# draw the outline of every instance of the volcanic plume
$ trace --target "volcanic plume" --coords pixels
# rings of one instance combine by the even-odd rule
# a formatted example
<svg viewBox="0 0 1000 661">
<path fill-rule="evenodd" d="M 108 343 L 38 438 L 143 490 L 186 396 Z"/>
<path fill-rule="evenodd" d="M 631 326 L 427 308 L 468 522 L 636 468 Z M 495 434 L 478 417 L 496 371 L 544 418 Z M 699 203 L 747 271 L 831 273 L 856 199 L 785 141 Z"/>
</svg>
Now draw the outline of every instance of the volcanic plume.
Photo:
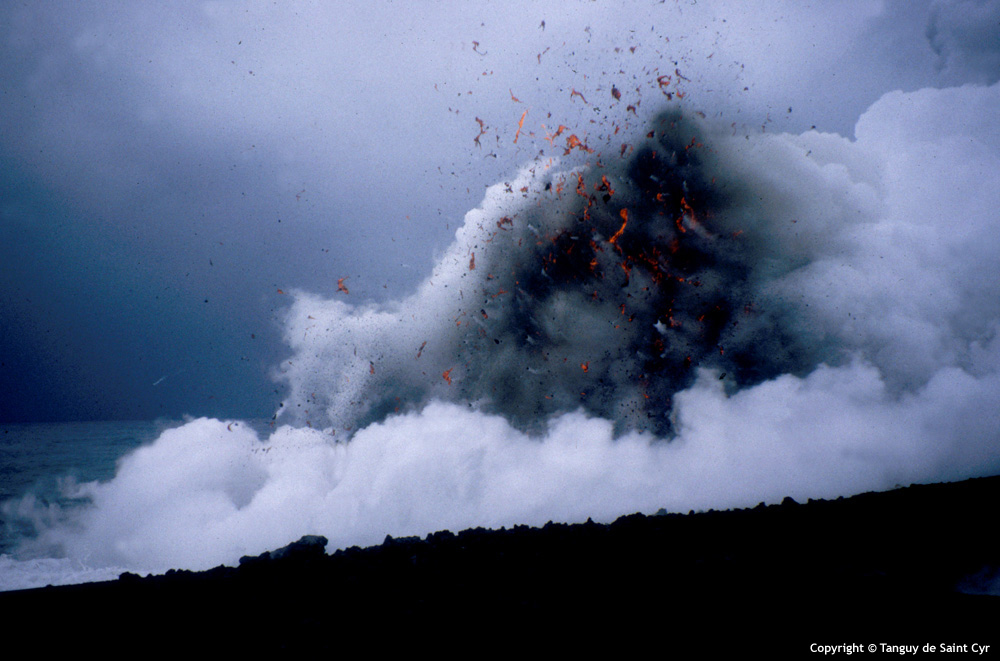
<svg viewBox="0 0 1000 661">
<path fill-rule="evenodd" d="M 305 533 L 324 534 L 335 548 L 440 529 L 615 518 L 625 512 L 728 507 L 791 498 L 829 497 L 920 481 L 956 479 L 995 472 L 1000 466 L 1000 359 L 996 191 L 978 186 L 976 175 L 1000 167 L 1000 146 L 985 119 L 1000 101 L 1000 86 L 888 95 L 860 118 L 856 140 L 815 132 L 743 136 L 674 109 L 656 118 L 630 157 L 571 168 L 539 157 L 515 177 L 489 188 L 428 277 L 411 296 L 390 304 L 363 303 L 339 292 L 328 298 L 293 290 L 285 337 L 293 352 L 278 370 L 292 390 L 271 433 L 261 437 L 247 425 L 208 419 L 192 420 L 121 460 L 114 480 L 81 484 L 72 494 L 89 505 L 63 511 L 26 498 L 11 505 L 40 532 L 25 548 L 109 566 L 151 569 L 203 568 L 280 545 Z"/>
<path fill-rule="evenodd" d="M 304 421 L 345 428 L 368 424 L 392 412 L 436 398 L 472 402 L 483 411 L 500 413 L 522 429 L 541 430 L 550 414 L 579 408 L 616 422 L 616 428 L 670 433 L 673 394 L 690 386 L 699 368 L 714 368 L 730 391 L 786 373 L 803 374 L 832 353 L 829 348 L 802 331 L 795 307 L 769 293 L 765 285 L 794 264 L 777 267 L 764 235 L 775 211 L 767 206 L 777 193 L 769 188 L 754 190 L 729 168 L 730 147 L 699 120 L 675 108 L 655 118 L 645 142 L 616 164 L 563 171 L 543 160 L 522 172 L 517 180 L 491 189 L 482 208 L 470 213 L 447 256 L 413 299 L 383 309 L 326 306 L 326 323 L 307 331 L 323 364 L 310 363 L 311 374 L 286 365 L 295 394 L 286 407 Z M 444 391 L 437 376 L 454 364 L 453 387 Z M 420 361 L 400 359 L 427 343 Z M 371 362 L 381 366 L 373 375 L 356 369 Z"/>
</svg>

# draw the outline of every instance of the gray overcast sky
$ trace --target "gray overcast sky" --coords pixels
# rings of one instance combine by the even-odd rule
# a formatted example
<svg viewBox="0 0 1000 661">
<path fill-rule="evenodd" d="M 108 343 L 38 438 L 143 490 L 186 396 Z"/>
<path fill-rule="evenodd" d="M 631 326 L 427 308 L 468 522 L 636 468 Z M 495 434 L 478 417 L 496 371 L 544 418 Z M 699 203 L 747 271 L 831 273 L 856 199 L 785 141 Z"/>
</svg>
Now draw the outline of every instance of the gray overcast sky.
<svg viewBox="0 0 1000 661">
<path fill-rule="evenodd" d="M 382 300 L 413 290 L 485 189 L 548 148 L 544 131 L 564 123 L 597 145 L 620 123 L 631 136 L 665 103 L 655 81 L 659 75 L 684 76 L 685 106 L 744 132 L 822 130 L 852 136 L 857 117 L 886 91 L 995 82 L 1000 75 L 1000 5 L 996 2 L 668 2 L 298 2 L 4 2 L 0 15 L 0 421 L 137 418 L 192 415 L 269 416 L 281 398 L 268 374 L 287 351 L 280 339 L 286 290 L 297 289 L 332 295 L 343 277 L 353 301 Z M 514 144 L 518 121 L 526 109 L 522 137 Z"/>
</svg>

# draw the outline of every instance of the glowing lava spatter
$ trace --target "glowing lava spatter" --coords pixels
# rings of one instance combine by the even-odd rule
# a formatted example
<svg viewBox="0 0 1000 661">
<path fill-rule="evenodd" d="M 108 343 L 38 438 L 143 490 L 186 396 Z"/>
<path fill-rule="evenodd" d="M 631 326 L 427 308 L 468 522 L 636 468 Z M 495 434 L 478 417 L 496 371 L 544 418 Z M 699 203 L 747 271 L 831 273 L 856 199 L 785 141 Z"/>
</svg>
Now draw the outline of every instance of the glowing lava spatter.
<svg viewBox="0 0 1000 661">
<path fill-rule="evenodd" d="M 621 237 L 625 230 L 628 222 L 628 209 L 621 209 L 620 214 L 623 221 L 621 226 L 607 242 L 617 247 L 617 242 Z"/>
<path fill-rule="evenodd" d="M 518 141 L 521 132 L 523 128 L 524 121 L 527 115 L 528 110 L 524 110 L 518 122 L 518 127 L 513 142 L 516 144 Z"/>
<path fill-rule="evenodd" d="M 696 366 L 715 366 L 735 388 L 794 369 L 812 360 L 800 341 L 779 329 L 769 329 L 770 356 L 762 362 L 755 325 L 740 313 L 752 298 L 750 279 L 754 257 L 738 234 L 705 226 L 713 218 L 729 218 L 735 192 L 726 189 L 711 150 L 688 147 L 708 144 L 699 123 L 676 110 L 658 117 L 648 139 L 620 172 L 577 170 L 576 195 L 567 198 L 556 195 L 560 174 L 539 190 L 537 203 L 511 215 L 510 231 L 491 236 L 489 262 L 500 265 L 477 305 L 478 322 L 456 347 L 463 362 L 480 366 L 465 377 L 458 392 L 526 426 L 537 424 L 544 414 L 582 405 L 589 411 L 616 421 L 623 427 L 668 433 L 671 396 L 691 384 Z M 492 296 L 498 286 L 515 294 L 498 300 Z M 574 373 L 566 365 L 587 366 Z"/>
<path fill-rule="evenodd" d="M 483 208 L 470 212 L 449 253 L 413 300 L 375 313 L 377 334 L 364 325 L 367 313 L 357 309 L 358 330 L 349 340 L 362 348 L 358 356 L 345 355 L 346 362 L 365 359 L 361 370 L 342 368 L 353 390 L 335 391 L 321 404 L 337 427 L 367 425 L 405 406 L 419 407 L 434 399 L 469 402 L 484 411 L 497 412 L 521 429 L 542 429 L 549 415 L 579 409 L 614 422 L 617 430 L 638 429 L 669 437 L 673 395 L 693 384 L 699 366 L 725 373 L 724 388 L 735 389 L 785 373 L 806 373 L 823 359 L 822 347 L 797 330 L 783 309 L 769 304 L 757 289 L 756 234 L 743 232 L 748 211 L 758 198 L 726 169 L 697 115 L 689 116 L 675 108 L 654 119 L 645 142 L 633 145 L 627 158 L 563 171 L 535 166 L 523 171 L 517 178 L 489 189 Z M 400 332 L 420 346 L 417 363 L 408 347 L 404 360 L 385 360 L 386 347 L 402 344 L 393 335 Z M 592 151 L 573 133 L 566 140 L 581 157 Z M 566 182 L 574 179 L 575 195 L 562 195 Z M 451 378 L 455 365 L 462 365 L 462 378 Z M 377 359 L 380 367 L 371 374 L 368 361 Z M 344 351 L 331 341 L 329 353 Z M 415 321 L 412 336 L 404 329 Z"/>
</svg>

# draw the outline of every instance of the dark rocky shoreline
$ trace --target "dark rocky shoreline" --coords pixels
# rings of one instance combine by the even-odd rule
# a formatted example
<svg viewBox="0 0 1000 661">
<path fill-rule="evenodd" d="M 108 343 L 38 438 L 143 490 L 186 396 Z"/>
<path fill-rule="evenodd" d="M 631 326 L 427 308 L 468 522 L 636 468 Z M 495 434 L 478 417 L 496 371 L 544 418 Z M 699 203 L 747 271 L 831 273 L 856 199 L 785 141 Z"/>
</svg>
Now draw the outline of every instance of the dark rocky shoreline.
<svg viewBox="0 0 1000 661">
<path fill-rule="evenodd" d="M 307 537 L 283 549 L 241 560 L 239 567 L 220 567 L 202 572 L 176 571 L 144 578 L 125 573 L 118 581 L 0 593 L 0 614 L 12 632 L 41 624 L 80 651 L 96 640 L 103 649 L 156 639 L 156 647 L 268 650 L 337 650 L 364 632 L 385 631 L 372 645 L 388 645 L 405 631 L 444 642 L 459 636 L 519 636 L 532 630 L 554 645 L 587 647 L 619 638 L 618 649 L 643 639 L 664 650 L 747 652 L 752 647 L 808 655 L 810 643 L 989 644 L 992 656 L 1000 642 L 1000 597 L 986 593 L 999 586 L 1000 545 L 991 533 L 1000 496 L 1000 476 L 946 484 L 920 485 L 830 501 L 813 501 L 723 512 L 624 516 L 610 524 L 549 524 L 543 527 L 432 533 L 425 538 L 388 539 L 381 546 L 324 552 L 325 538 Z"/>
</svg>

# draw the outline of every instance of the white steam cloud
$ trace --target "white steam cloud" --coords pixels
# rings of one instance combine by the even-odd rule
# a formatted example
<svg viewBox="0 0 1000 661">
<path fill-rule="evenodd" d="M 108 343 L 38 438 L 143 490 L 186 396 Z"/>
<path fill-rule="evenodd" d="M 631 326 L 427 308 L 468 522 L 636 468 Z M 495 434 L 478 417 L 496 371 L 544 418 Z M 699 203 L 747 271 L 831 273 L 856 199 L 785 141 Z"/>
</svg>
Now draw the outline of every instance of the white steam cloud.
<svg viewBox="0 0 1000 661">
<path fill-rule="evenodd" d="M 620 159 L 623 165 L 561 172 L 557 163 L 537 161 L 516 178 L 490 189 L 481 207 L 471 212 L 431 276 L 410 298 L 387 306 L 354 306 L 343 291 L 331 300 L 299 292 L 287 320 L 287 339 L 294 353 L 279 369 L 292 388 L 277 430 L 262 440 L 244 424 L 196 419 L 121 460 L 115 479 L 81 486 L 93 505 L 43 526 L 33 548 L 87 564 L 146 570 L 211 567 L 282 545 L 304 534 L 325 534 L 333 547 L 379 543 L 385 535 L 421 535 L 439 529 L 609 519 L 628 512 L 740 506 L 792 498 L 831 497 L 914 482 L 947 480 L 994 473 L 1000 466 L 1000 191 L 990 182 L 1000 170 L 1000 138 L 993 125 L 1000 105 L 1000 85 L 887 93 L 858 120 L 855 141 L 828 133 L 744 135 L 670 114 L 647 149 L 661 152 Z M 703 151 L 689 160 L 680 151 L 693 135 Z"/>
</svg>

